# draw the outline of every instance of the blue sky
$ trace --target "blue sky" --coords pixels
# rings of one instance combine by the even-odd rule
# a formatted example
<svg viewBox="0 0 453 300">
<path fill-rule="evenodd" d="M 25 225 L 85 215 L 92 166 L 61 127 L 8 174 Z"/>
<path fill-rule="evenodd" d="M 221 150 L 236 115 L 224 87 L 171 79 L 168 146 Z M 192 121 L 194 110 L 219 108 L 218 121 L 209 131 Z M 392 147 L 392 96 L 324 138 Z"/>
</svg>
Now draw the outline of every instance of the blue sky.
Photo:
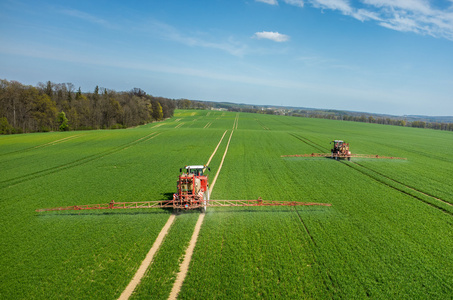
<svg viewBox="0 0 453 300">
<path fill-rule="evenodd" d="M 49 80 L 56 83 L 70 82 L 84 91 L 93 91 L 96 85 L 120 91 L 138 87 L 155 96 L 256 104 L 295 106 L 394 114 L 453 115 L 453 0 L 436 1 L 420 0 L 276 0 L 144 1 L 24 1 L 0 0 L 0 78 L 32 85 Z"/>
</svg>

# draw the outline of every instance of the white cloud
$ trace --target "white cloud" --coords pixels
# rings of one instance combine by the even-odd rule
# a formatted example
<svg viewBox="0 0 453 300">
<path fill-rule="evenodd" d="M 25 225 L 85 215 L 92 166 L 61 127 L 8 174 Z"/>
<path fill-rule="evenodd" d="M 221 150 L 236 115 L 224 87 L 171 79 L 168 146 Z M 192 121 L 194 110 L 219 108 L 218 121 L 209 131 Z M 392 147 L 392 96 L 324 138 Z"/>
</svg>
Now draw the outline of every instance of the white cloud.
<svg viewBox="0 0 453 300">
<path fill-rule="evenodd" d="M 356 19 L 360 21 L 373 20 L 377 21 L 381 21 L 380 15 L 376 13 L 365 9 L 358 9 L 352 13 L 352 16 Z"/>
<path fill-rule="evenodd" d="M 272 5 L 278 5 L 278 4 L 277 0 L 255 0 L 256 2 L 260 2 Z"/>
<path fill-rule="evenodd" d="M 335 10 L 361 21 L 376 21 L 381 26 L 394 30 L 405 32 L 412 32 L 423 35 L 429 35 L 448 39 L 453 41 L 453 1 L 450 0 L 450 7 L 443 10 L 432 7 L 429 1 L 425 0 L 361 0 L 364 8 L 357 8 L 352 5 L 349 0 L 310 0 L 310 2 L 315 8 Z"/>
<path fill-rule="evenodd" d="M 283 0 L 285 3 L 296 6 L 300 7 L 304 7 L 304 1 L 302 0 Z"/>
<path fill-rule="evenodd" d="M 311 2 L 314 7 L 325 9 L 338 10 L 344 14 L 348 15 L 352 14 L 353 10 L 354 9 L 350 6 L 349 1 L 345 0 L 312 0 Z"/>
<path fill-rule="evenodd" d="M 363 0 L 364 3 L 377 10 L 381 17 L 380 25 L 384 27 L 399 31 L 413 32 L 419 34 L 445 38 L 453 41 L 453 7 L 444 10 L 433 8 L 428 1 L 422 0 Z"/>
<path fill-rule="evenodd" d="M 393 8 L 402 9 L 408 11 L 417 11 L 424 14 L 428 14 L 432 13 L 432 9 L 430 7 L 428 2 L 424 0 L 362 0 L 363 3 L 377 7 L 384 8 Z"/>
<path fill-rule="evenodd" d="M 232 55 L 238 56 L 240 57 L 246 54 L 247 50 L 247 45 L 242 44 L 238 42 L 231 38 L 224 40 L 218 41 L 218 37 L 212 37 L 211 39 L 216 41 L 208 41 L 204 35 L 203 39 L 196 34 L 183 32 L 170 25 L 157 21 L 151 21 L 148 26 L 150 26 L 148 30 L 159 35 L 161 38 L 179 43 L 185 45 L 193 47 L 199 47 L 215 49 L 219 50 L 224 51 Z"/>
<path fill-rule="evenodd" d="M 304 0 L 283 0 L 283 2 L 285 2 L 287 4 L 300 7 L 304 7 Z M 265 3 L 271 5 L 278 5 L 278 1 L 276 0 L 255 0 L 256 2 L 260 2 Z"/>
<path fill-rule="evenodd" d="M 60 10 L 60 13 L 70 16 L 74 17 L 93 23 L 101 25 L 107 27 L 113 27 L 110 23 L 103 19 L 87 13 L 85 12 L 74 9 L 64 9 Z"/>
<path fill-rule="evenodd" d="M 372 20 L 381 21 L 379 14 L 369 10 L 361 8 L 357 9 L 351 6 L 348 0 L 312 0 L 311 3 L 314 7 L 324 9 L 337 10 L 341 12 L 342 14 L 346 15 L 351 16 L 356 19 L 363 22 L 363 21 Z"/>
<path fill-rule="evenodd" d="M 260 39 L 268 39 L 277 42 L 284 42 L 289 41 L 290 37 L 288 35 L 277 33 L 279 32 L 271 32 L 264 31 L 260 32 L 256 32 L 253 37 L 253 38 Z"/>
</svg>

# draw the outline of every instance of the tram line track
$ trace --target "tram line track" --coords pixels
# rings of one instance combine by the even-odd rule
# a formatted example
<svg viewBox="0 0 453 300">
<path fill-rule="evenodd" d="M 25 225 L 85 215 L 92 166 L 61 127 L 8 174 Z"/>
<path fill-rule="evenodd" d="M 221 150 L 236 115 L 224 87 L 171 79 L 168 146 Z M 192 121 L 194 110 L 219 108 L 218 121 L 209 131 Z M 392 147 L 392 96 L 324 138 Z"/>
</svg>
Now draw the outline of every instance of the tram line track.
<svg viewBox="0 0 453 300">
<path fill-rule="evenodd" d="M 443 199 L 436 197 L 425 192 L 410 186 L 402 182 L 380 172 L 353 161 L 340 161 L 340 163 L 355 170 L 379 183 L 402 193 L 408 196 L 443 212 L 453 217 L 453 210 L 448 208 L 453 207 L 453 204 Z M 307 138 L 297 134 L 291 133 L 291 135 L 306 144 L 320 151 L 328 151 L 328 149 Z M 386 180 L 391 182 L 386 182 Z"/>
</svg>

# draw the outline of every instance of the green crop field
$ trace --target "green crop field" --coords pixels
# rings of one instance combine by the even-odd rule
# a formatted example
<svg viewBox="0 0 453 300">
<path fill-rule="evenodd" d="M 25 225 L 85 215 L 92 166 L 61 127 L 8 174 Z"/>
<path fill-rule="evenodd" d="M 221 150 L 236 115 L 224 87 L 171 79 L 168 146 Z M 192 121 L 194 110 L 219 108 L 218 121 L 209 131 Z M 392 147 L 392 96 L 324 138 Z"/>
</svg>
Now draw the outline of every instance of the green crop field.
<svg viewBox="0 0 453 300">
<path fill-rule="evenodd" d="M 206 164 L 223 135 L 227 132 L 211 162 L 210 182 L 219 168 L 233 125 L 234 130 L 222 168 L 210 199 L 257 199 L 331 203 L 331 206 L 208 208 L 179 298 L 183 299 L 306 298 L 451 299 L 453 292 L 453 132 L 328 120 L 217 111 L 177 110 L 174 117 L 165 121 L 123 130 L 60 132 L 0 136 L 0 299 L 117 299 L 131 280 L 172 212 L 164 209 L 64 211 L 38 213 L 35 209 L 82 204 L 170 199 L 175 191 L 179 168 L 189 164 Z M 149 268 L 131 299 L 167 299 L 192 234 L 199 211 L 179 214 Z M 340 138 L 348 142 L 353 153 L 400 157 L 407 160 L 354 158 L 349 162 L 323 158 L 281 157 L 287 155 L 330 151 L 329 141 Z"/>
</svg>

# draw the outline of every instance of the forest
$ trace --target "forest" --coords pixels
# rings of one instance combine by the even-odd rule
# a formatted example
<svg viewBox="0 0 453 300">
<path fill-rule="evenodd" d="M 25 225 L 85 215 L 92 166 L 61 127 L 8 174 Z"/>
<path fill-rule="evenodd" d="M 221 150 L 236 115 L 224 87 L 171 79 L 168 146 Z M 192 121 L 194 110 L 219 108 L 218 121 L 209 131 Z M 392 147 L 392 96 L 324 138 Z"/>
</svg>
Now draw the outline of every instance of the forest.
<svg viewBox="0 0 453 300">
<path fill-rule="evenodd" d="M 175 109 L 223 109 L 235 112 L 243 112 L 311 118 L 317 118 L 401 126 L 453 131 L 453 123 L 448 117 L 445 122 L 441 117 L 430 119 L 412 119 L 404 117 L 359 113 L 355 112 L 331 110 L 299 109 L 281 107 L 275 108 L 261 106 L 182 99 L 173 99 L 152 96 L 139 88 L 134 88 L 129 91 L 118 92 L 96 86 L 93 92 L 83 93 L 80 87 L 76 90 L 73 83 L 53 83 L 49 80 L 45 83 L 38 83 L 36 87 L 22 84 L 16 81 L 11 81 L 0 79 L 0 134 L 58 131 L 127 128 L 156 121 L 160 121 L 173 116 Z"/>
<path fill-rule="evenodd" d="M 0 134 L 78 130 L 105 129 L 115 129 L 131 127 L 155 121 L 159 121 L 173 116 L 178 101 L 161 97 L 153 97 L 139 88 L 124 92 L 118 92 L 96 86 L 93 92 L 87 93 L 82 92 L 80 87 L 76 90 L 72 83 L 53 83 L 49 80 L 45 83 L 38 83 L 36 87 L 22 84 L 16 81 L 11 81 L 0 79 Z"/>
</svg>

